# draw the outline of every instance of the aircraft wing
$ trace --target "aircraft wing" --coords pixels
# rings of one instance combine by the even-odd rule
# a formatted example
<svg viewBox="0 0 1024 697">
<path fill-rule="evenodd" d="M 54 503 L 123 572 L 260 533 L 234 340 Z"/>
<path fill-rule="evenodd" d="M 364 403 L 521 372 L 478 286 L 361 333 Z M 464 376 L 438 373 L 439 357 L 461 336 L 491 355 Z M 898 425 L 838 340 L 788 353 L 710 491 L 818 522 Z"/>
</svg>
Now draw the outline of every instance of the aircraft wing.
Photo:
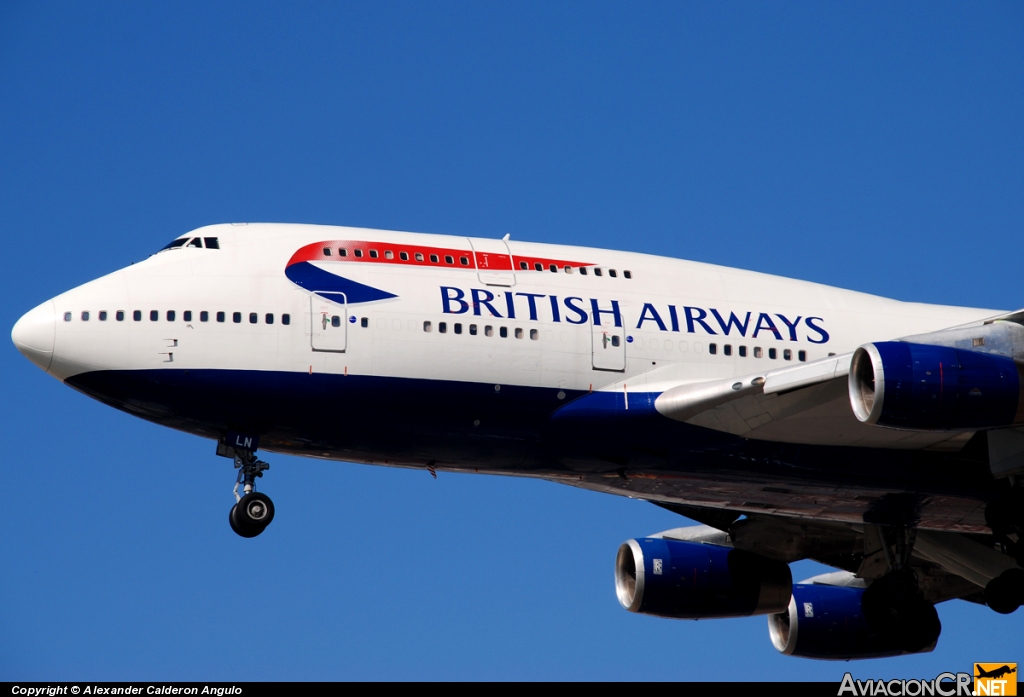
<svg viewBox="0 0 1024 697">
<path fill-rule="evenodd" d="M 910 449 L 926 448 L 959 450 L 972 436 L 974 432 L 917 432 L 883 428 L 860 422 L 851 409 L 848 388 L 848 379 L 853 352 L 788 367 L 742 377 L 678 385 L 663 392 L 655 403 L 656 410 L 669 418 L 747 438 L 805 444 Z"/>
</svg>

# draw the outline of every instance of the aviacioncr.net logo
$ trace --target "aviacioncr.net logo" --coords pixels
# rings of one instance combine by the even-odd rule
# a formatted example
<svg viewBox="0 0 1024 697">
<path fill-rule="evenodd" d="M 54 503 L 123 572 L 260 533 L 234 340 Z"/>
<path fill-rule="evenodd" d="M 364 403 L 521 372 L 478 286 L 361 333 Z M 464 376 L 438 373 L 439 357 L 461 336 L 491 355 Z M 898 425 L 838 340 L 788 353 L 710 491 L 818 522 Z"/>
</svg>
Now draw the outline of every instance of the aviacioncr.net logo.
<svg viewBox="0 0 1024 697">
<path fill-rule="evenodd" d="M 848 695 L 856 697 L 971 697 L 975 694 L 972 689 L 972 675 L 968 673 L 959 673 L 945 672 L 930 680 L 919 679 L 865 680 L 855 680 L 849 672 L 845 674 L 838 692 L 838 696 Z"/>
</svg>

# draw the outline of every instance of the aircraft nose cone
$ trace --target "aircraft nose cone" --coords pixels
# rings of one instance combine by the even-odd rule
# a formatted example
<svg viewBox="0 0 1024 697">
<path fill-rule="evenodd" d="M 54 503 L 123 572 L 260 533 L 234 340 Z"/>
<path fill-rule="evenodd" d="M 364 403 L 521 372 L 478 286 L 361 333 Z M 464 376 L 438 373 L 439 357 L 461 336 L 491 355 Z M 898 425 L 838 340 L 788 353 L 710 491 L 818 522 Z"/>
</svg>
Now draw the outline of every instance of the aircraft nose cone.
<svg viewBox="0 0 1024 697">
<path fill-rule="evenodd" d="M 45 371 L 49 370 L 53 355 L 56 323 L 56 318 L 53 301 L 48 301 L 31 310 L 19 319 L 12 329 L 12 341 L 21 353 L 36 365 Z"/>
</svg>

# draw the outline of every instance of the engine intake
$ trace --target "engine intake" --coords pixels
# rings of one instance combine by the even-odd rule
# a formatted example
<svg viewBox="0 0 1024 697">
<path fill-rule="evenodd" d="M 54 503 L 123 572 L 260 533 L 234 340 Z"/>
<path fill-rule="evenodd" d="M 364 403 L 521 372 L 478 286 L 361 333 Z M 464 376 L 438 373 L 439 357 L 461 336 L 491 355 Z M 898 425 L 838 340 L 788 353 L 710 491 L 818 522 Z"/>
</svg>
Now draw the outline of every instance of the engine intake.
<svg viewBox="0 0 1024 697">
<path fill-rule="evenodd" d="M 768 617 L 769 634 L 774 647 L 783 654 L 825 660 L 846 660 L 896 656 L 911 653 L 902 649 L 900 636 L 895 632 L 879 633 L 872 631 L 862 611 L 863 588 L 833 586 L 814 584 L 793 584 L 792 597 L 786 610 Z M 916 653 L 931 652 L 935 646 L 933 642 Z"/>
<path fill-rule="evenodd" d="M 620 546 L 615 565 L 616 590 L 620 604 L 629 611 L 679 619 L 722 618 L 746 616 L 778 612 L 786 608 L 791 593 L 792 579 L 788 565 L 751 553 L 717 545 L 660 538 L 642 538 L 627 541 Z"/>
<path fill-rule="evenodd" d="M 1024 374 L 1021 365 L 1004 356 L 950 347 L 902 342 L 879 342 L 859 347 L 853 355 L 849 376 L 849 394 L 854 413 L 861 422 L 902 429 L 923 431 L 995 428 L 1024 423 L 1024 397 L 1020 388 Z"/>
</svg>

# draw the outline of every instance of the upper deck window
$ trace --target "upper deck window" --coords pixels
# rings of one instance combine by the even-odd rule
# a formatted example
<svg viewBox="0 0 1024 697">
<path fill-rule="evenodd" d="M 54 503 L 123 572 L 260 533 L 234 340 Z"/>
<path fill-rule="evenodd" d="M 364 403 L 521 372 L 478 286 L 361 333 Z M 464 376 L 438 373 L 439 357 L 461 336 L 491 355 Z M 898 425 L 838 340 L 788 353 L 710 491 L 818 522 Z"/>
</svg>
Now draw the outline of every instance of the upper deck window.
<svg viewBox="0 0 1024 697">
<path fill-rule="evenodd" d="M 358 248 L 354 250 L 354 256 L 357 258 L 361 258 L 363 255 L 363 251 Z"/>
<path fill-rule="evenodd" d="M 324 256 L 331 256 L 333 250 L 329 247 L 324 247 L 322 250 Z"/>
<path fill-rule="evenodd" d="M 400 254 L 400 259 L 404 261 L 408 261 L 409 257 L 409 253 L 405 251 L 401 251 Z"/>
<path fill-rule="evenodd" d="M 369 251 L 369 256 L 374 259 L 378 258 L 378 253 L 376 249 L 372 249 L 370 250 Z"/>
</svg>

